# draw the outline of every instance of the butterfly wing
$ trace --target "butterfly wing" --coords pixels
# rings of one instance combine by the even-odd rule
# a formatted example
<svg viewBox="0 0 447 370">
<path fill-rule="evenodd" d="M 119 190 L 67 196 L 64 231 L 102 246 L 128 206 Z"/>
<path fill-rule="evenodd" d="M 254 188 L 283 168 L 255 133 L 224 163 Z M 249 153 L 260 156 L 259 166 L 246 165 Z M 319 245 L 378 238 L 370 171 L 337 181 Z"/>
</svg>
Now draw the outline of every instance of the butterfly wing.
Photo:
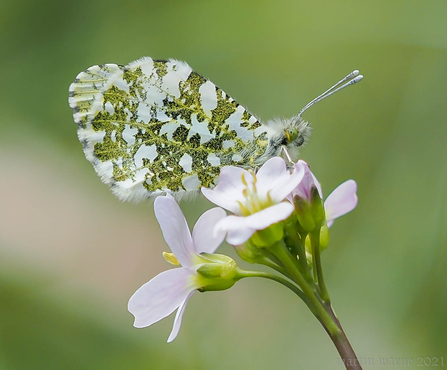
<svg viewBox="0 0 447 370">
<path fill-rule="evenodd" d="M 94 66 L 79 74 L 69 90 L 69 102 L 75 121 L 78 125 L 78 136 L 83 146 L 85 154 L 104 183 L 109 185 L 116 196 L 123 200 L 141 199 L 167 192 L 176 195 L 215 185 L 222 166 L 227 165 L 253 166 L 255 159 L 264 153 L 267 143 L 265 130 L 256 118 L 210 81 L 196 73 L 186 63 L 175 60 L 159 61 L 146 57 L 124 66 L 112 64 Z"/>
</svg>

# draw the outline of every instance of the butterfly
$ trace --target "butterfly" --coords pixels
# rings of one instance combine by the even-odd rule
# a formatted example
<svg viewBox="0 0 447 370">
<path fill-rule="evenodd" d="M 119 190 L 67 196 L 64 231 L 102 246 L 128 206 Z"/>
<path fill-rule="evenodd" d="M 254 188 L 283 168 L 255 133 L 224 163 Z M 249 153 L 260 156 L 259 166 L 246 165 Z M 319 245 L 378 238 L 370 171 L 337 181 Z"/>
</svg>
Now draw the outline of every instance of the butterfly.
<svg viewBox="0 0 447 370">
<path fill-rule="evenodd" d="M 221 167 L 229 165 L 255 170 L 269 159 L 283 153 L 291 160 L 310 137 L 310 125 L 301 116 L 310 106 L 343 88 L 359 81 L 362 77 L 357 70 L 350 74 L 306 105 L 298 114 L 290 119 L 276 119 L 263 123 L 213 83 L 192 70 L 187 63 L 173 59 L 160 60 L 144 57 L 125 66 L 114 64 L 95 65 L 80 73 L 69 87 L 69 104 L 73 111 L 74 120 L 78 127 L 78 137 L 82 145 L 85 156 L 91 163 L 103 182 L 110 186 L 113 193 L 121 200 L 140 200 L 168 193 L 178 198 L 196 192 L 202 187 L 212 187 L 218 184 Z"/>
</svg>

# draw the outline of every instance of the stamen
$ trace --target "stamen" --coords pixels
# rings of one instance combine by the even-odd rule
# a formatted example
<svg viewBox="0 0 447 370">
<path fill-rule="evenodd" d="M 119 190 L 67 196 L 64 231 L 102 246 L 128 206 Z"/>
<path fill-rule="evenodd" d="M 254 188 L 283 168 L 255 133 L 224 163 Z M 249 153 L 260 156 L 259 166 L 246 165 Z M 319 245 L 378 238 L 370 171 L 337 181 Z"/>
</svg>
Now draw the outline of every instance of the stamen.
<svg viewBox="0 0 447 370">
<path fill-rule="evenodd" d="M 267 201 L 270 205 L 271 204 L 273 203 L 271 198 L 270 191 L 270 189 L 267 193 Z"/>
<path fill-rule="evenodd" d="M 252 207 L 255 212 L 256 210 L 256 212 L 261 210 L 261 204 L 260 200 L 258 196 L 256 185 L 254 182 L 251 194 L 252 202 Z"/>
<path fill-rule="evenodd" d="M 250 214 L 249 210 L 239 201 L 236 202 L 238 203 L 241 210 L 242 215 L 245 215 L 246 216 Z"/>
</svg>

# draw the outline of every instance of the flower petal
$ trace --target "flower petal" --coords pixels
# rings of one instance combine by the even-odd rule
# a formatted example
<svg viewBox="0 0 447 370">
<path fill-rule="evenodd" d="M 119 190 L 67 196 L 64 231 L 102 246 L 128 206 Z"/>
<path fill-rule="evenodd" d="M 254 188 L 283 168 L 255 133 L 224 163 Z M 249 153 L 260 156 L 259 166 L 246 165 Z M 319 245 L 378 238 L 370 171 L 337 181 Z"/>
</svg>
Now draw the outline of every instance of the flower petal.
<svg viewBox="0 0 447 370">
<path fill-rule="evenodd" d="M 281 157 L 274 157 L 267 161 L 260 169 L 256 175 L 257 179 L 256 185 L 258 194 L 262 198 L 266 198 L 269 192 L 270 197 L 274 203 L 282 202 L 298 185 L 304 175 L 304 170 L 294 170 L 291 174 L 284 161 Z"/>
<path fill-rule="evenodd" d="M 295 165 L 295 170 L 299 171 L 303 171 L 303 176 L 301 181 L 298 185 L 294 191 L 294 195 L 295 194 L 308 201 L 310 201 L 310 194 L 312 186 L 316 186 L 320 196 L 320 198 L 323 198 L 322 190 L 320 184 L 310 169 L 310 168 L 306 162 L 300 159 Z"/>
<path fill-rule="evenodd" d="M 161 273 L 139 288 L 130 299 L 128 305 L 128 309 L 135 317 L 134 326 L 138 328 L 147 327 L 169 315 L 186 300 L 189 294 L 199 288 L 193 284 L 191 277 L 195 274 L 185 268 L 175 268 Z"/>
<path fill-rule="evenodd" d="M 250 228 L 244 224 L 245 217 L 234 216 L 228 216 L 216 225 L 216 231 L 220 232 L 223 231 L 228 233 L 226 239 L 229 244 L 234 245 L 240 245 L 246 242 L 254 233 L 257 229 Z"/>
<path fill-rule="evenodd" d="M 234 245 L 239 245 L 244 243 L 252 236 L 255 231 L 264 229 L 278 222 L 286 219 L 292 214 L 294 209 L 293 205 L 287 202 L 283 202 L 246 217 L 228 216 L 216 225 L 216 230 L 223 230 L 227 232 L 227 243 Z"/>
<path fill-rule="evenodd" d="M 326 213 L 327 225 L 329 228 L 332 225 L 335 219 L 351 211 L 356 207 L 358 199 L 356 194 L 357 188 L 357 183 L 353 180 L 348 180 L 339 186 L 329 195 L 324 204 Z"/>
<path fill-rule="evenodd" d="M 217 223 L 226 217 L 226 212 L 221 208 L 217 207 L 212 209 L 205 212 L 199 219 L 195 225 L 193 231 L 192 236 L 193 240 L 197 253 L 201 253 L 204 252 L 209 253 L 213 253 L 223 241 L 225 237 L 225 232 L 223 231 L 214 232 L 215 227 Z"/>
<path fill-rule="evenodd" d="M 189 299 L 195 292 L 196 291 L 191 291 L 188 295 L 178 309 L 175 317 L 172 330 L 168 338 L 167 342 L 169 343 L 173 341 L 176 337 L 177 336 L 180 329 L 181 324 L 184 311 L 187 303 Z"/>
<path fill-rule="evenodd" d="M 285 162 L 281 157 L 273 157 L 264 163 L 257 173 L 256 176 L 259 181 L 267 181 L 271 179 L 271 178 L 275 178 L 282 175 L 287 170 Z"/>
<path fill-rule="evenodd" d="M 282 202 L 272 206 L 261 211 L 251 215 L 245 218 L 245 225 L 249 227 L 257 230 L 261 230 L 266 228 L 271 225 L 284 220 L 288 218 L 292 214 L 294 210 L 294 206 L 288 202 Z"/>
<path fill-rule="evenodd" d="M 202 194 L 213 203 L 236 214 L 240 212 L 240 207 L 238 201 L 243 202 L 244 198 L 242 193 L 245 186 L 242 181 L 242 176 L 244 176 L 248 182 L 252 180 L 252 176 L 249 172 L 238 167 L 231 166 L 227 166 L 222 168 L 220 175 L 220 180 L 218 185 L 214 189 L 202 188 Z"/>
<path fill-rule="evenodd" d="M 157 197 L 154 203 L 155 214 L 161 228 L 165 240 L 173 253 L 182 266 L 186 266 L 188 267 L 192 265 L 193 256 L 197 254 L 196 250 L 193 243 L 188 225 L 184 216 L 179 206 L 172 196 L 168 194 L 169 195 Z"/>
</svg>

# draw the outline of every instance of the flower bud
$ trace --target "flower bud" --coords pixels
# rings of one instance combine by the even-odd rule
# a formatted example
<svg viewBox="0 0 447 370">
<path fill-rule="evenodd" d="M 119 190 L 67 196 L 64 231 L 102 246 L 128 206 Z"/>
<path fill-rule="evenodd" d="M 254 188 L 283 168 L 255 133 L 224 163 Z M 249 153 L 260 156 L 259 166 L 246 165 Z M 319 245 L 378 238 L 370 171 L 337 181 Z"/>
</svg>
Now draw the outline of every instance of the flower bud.
<svg viewBox="0 0 447 370">
<path fill-rule="evenodd" d="M 279 222 L 274 224 L 263 230 L 256 231 L 250 239 L 257 247 L 269 247 L 273 245 L 277 242 L 283 239 L 284 235 L 283 222 Z"/>
<path fill-rule="evenodd" d="M 329 230 L 325 222 L 321 227 L 320 229 L 319 238 L 319 245 L 320 251 L 322 251 L 326 249 L 329 243 Z M 308 255 L 308 259 L 311 263 L 312 259 L 312 247 L 311 243 L 310 236 L 308 235 L 305 240 L 305 246 L 306 254 Z"/>
<path fill-rule="evenodd" d="M 202 292 L 209 291 L 216 291 L 225 290 L 231 288 L 239 278 L 238 276 L 237 265 L 233 259 L 227 256 L 218 254 L 204 254 L 201 255 L 211 262 L 202 264 L 197 270 L 199 277 L 199 282 L 201 286 L 198 290 Z"/>
<path fill-rule="evenodd" d="M 320 227 L 322 227 L 321 226 L 325 220 L 325 212 L 323 202 L 319 194 L 318 190 L 314 185 L 311 190 L 311 196 L 310 207 L 311 211 L 315 224 L 315 226 Z"/>
<path fill-rule="evenodd" d="M 236 246 L 235 245 L 235 249 L 240 258 L 245 261 L 252 264 L 257 262 L 260 254 L 260 250 L 250 239 L 242 245 Z"/>
<path fill-rule="evenodd" d="M 311 232 L 315 227 L 315 222 L 312 214 L 310 208 L 310 204 L 303 198 L 297 195 L 295 195 L 293 199 L 294 200 L 295 210 L 297 217 L 299 223 L 303 230 L 307 232 Z"/>
<path fill-rule="evenodd" d="M 323 224 L 320 230 L 320 249 L 322 250 L 326 249 L 329 243 L 329 230 L 326 223 L 323 223 Z"/>
</svg>

